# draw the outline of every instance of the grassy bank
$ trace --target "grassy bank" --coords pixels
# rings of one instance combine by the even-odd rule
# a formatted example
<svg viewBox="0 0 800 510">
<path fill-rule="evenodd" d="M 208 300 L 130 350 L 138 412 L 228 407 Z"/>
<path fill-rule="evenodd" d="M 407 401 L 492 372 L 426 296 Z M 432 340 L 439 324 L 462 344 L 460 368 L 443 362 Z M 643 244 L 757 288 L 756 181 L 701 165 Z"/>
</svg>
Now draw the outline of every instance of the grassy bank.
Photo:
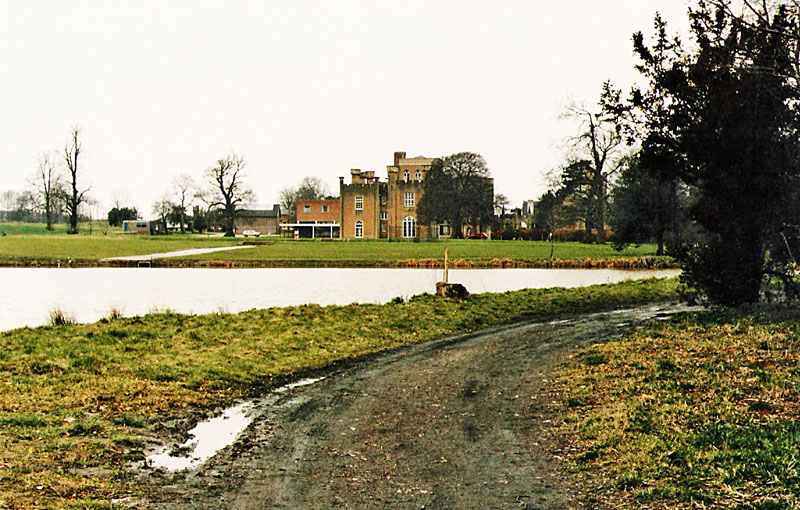
<svg viewBox="0 0 800 510">
<path fill-rule="evenodd" d="M 703 313 L 645 327 L 620 340 L 596 346 L 578 356 L 566 368 L 562 378 L 570 411 L 565 428 L 576 438 L 575 467 L 591 476 L 597 497 L 616 508 L 773 510 L 800 508 L 800 313 L 774 311 L 747 316 L 731 312 Z"/>
<path fill-rule="evenodd" d="M 241 239 L 235 239 L 216 237 L 203 238 L 185 235 L 158 236 L 114 235 L 83 235 L 49 234 L 47 235 L 8 235 L 0 238 L 0 265 L 11 266 L 63 266 L 68 264 L 86 266 L 97 265 L 101 258 L 117 256 L 142 255 L 194 248 L 208 248 L 241 243 Z"/>
<path fill-rule="evenodd" d="M 675 297 L 677 283 L 673 280 L 647 280 L 574 289 L 547 289 L 476 295 L 464 300 L 442 300 L 426 295 L 386 305 L 308 306 L 255 310 L 233 315 L 221 314 L 190 316 L 170 313 L 105 320 L 95 324 L 25 328 L 0 334 L 0 502 L 13 508 L 67 507 L 72 508 L 102 508 L 112 499 L 142 490 L 129 486 L 130 475 L 125 463 L 142 461 L 145 440 L 166 420 L 217 406 L 242 396 L 258 394 L 292 376 L 377 352 L 446 335 L 473 330 L 526 316 L 545 317 L 564 312 L 594 310 Z"/>
<path fill-rule="evenodd" d="M 143 236 L 114 234 L 98 235 L 31 234 L 0 236 L 0 266 L 30 267 L 97 266 L 102 258 L 119 256 L 144 255 L 193 248 L 205 248 L 257 242 L 255 247 L 245 250 L 235 250 L 175 259 L 160 259 L 157 264 L 163 267 L 436 267 L 442 264 L 444 246 L 448 248 L 453 267 L 498 267 L 612 267 L 623 268 L 670 267 L 674 264 L 670 258 L 654 257 L 655 245 L 632 246 L 618 253 L 608 245 L 570 243 L 553 243 L 553 258 L 550 258 L 551 243 L 532 241 L 456 240 L 425 242 L 391 242 L 378 240 L 337 242 L 277 240 L 246 240 L 241 238 L 204 237 L 191 235 Z"/>
</svg>

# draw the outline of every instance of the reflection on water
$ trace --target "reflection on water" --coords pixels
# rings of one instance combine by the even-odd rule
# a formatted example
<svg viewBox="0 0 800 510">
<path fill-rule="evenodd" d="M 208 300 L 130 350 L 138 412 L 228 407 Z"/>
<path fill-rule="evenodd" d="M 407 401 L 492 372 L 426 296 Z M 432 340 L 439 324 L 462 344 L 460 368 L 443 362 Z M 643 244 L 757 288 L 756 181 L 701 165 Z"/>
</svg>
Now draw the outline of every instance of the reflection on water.
<svg viewBox="0 0 800 510">
<path fill-rule="evenodd" d="M 441 279 L 443 273 L 437 269 L 352 269 L 330 268 L 298 269 L 174 269 L 98 268 L 61 269 L 52 268 L 0 268 L 0 330 L 46 324 L 50 310 L 59 309 L 80 322 L 92 322 L 109 315 L 112 309 L 129 316 L 164 310 L 186 313 L 235 312 L 250 309 L 316 303 L 321 305 L 359 303 L 384 303 L 397 296 L 408 297 L 421 293 L 434 291 L 435 282 Z M 604 269 L 486 269 L 482 270 L 449 270 L 449 281 L 463 283 L 471 293 L 500 292 L 524 288 L 573 287 L 648 277 L 675 276 L 679 270 L 631 271 Z"/>
<path fill-rule="evenodd" d="M 267 397 L 240 403 L 223 410 L 219 415 L 199 423 L 192 429 L 187 432 L 188 439 L 176 448 L 169 445 L 164 446 L 150 453 L 147 457 L 149 465 L 171 471 L 179 471 L 194 468 L 201 465 L 222 449 L 232 444 L 260 412 L 259 408 L 273 404 L 276 400 L 275 395 L 283 394 L 295 388 L 311 385 L 325 378 L 324 377 L 303 379 L 283 386 L 272 391 Z"/>
</svg>

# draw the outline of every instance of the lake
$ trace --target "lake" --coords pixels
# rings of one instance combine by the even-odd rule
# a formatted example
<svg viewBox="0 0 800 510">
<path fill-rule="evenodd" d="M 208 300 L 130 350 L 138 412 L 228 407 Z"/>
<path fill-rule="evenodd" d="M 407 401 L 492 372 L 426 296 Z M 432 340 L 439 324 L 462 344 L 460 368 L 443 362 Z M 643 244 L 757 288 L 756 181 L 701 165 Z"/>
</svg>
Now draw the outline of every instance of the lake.
<svg viewBox="0 0 800 510">
<path fill-rule="evenodd" d="M 322 305 L 360 303 L 384 303 L 398 296 L 406 298 L 419 293 L 434 292 L 435 282 L 442 279 L 442 271 L 438 269 L 366 269 L 318 268 L 302 269 L 260 268 L 256 269 L 82 268 L 0 268 L 0 330 L 46 324 L 51 311 L 59 309 L 80 322 L 93 322 L 107 316 L 114 309 L 129 317 L 167 309 L 182 313 L 238 312 L 249 309 L 314 303 Z M 680 270 L 546 269 L 477 269 L 479 270 L 449 270 L 449 281 L 464 284 L 471 293 L 500 292 L 525 288 L 574 287 L 642 278 L 676 276 Z"/>
</svg>

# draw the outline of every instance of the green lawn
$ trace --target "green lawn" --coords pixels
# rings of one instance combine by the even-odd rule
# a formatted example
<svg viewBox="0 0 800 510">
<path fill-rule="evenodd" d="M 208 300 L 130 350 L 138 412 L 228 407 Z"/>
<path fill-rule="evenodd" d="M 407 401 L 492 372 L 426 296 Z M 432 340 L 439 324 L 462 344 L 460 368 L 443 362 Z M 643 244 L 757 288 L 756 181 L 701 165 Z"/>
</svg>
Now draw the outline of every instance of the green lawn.
<svg viewBox="0 0 800 510">
<path fill-rule="evenodd" d="M 675 319 L 665 324 L 651 324 L 621 339 L 586 350 L 567 366 L 561 380 L 570 412 L 564 429 L 576 438 L 573 460 L 575 467 L 591 475 L 590 480 L 602 480 L 603 487 L 593 492 L 598 507 L 612 506 L 621 509 L 714 509 L 765 510 L 795 509 L 800 507 L 800 315 L 794 310 L 773 312 L 751 316 L 735 312 L 712 312 Z"/>
<path fill-rule="evenodd" d="M 7 235 L 0 238 L 0 263 L 7 262 L 22 258 L 39 260 L 45 265 L 57 259 L 65 260 L 69 258 L 76 260 L 96 261 L 105 257 L 149 254 L 190 248 L 226 246 L 240 243 L 241 239 L 214 237 L 205 238 L 185 235 L 157 236 L 148 236 L 113 234 L 104 235 L 95 231 L 94 235 L 80 234 L 76 235 L 52 234 Z"/>
<path fill-rule="evenodd" d="M 315 305 L 249 311 L 238 314 L 183 315 L 168 313 L 129 318 L 114 318 L 87 325 L 68 325 L 21 329 L 0 333 L 0 508 L 107 508 L 111 499 L 147 490 L 130 486 L 129 462 L 142 462 L 145 440 L 160 421 L 228 403 L 236 397 L 261 393 L 290 376 L 382 350 L 510 321 L 523 316 L 549 317 L 562 312 L 596 310 L 649 301 L 675 298 L 677 283 L 674 279 L 637 281 L 572 289 L 545 289 L 474 295 L 462 300 L 443 300 L 427 294 L 398 303 L 319 307 Z"/>
<path fill-rule="evenodd" d="M 192 248 L 228 246 L 246 242 L 258 243 L 255 247 L 160 261 L 160 265 L 199 265 L 216 262 L 220 265 L 233 265 L 250 267 L 374 266 L 428 267 L 441 262 L 445 246 L 455 267 L 513 267 L 517 265 L 546 266 L 551 263 L 551 247 L 555 267 L 584 267 L 598 261 L 610 261 L 612 267 L 637 266 L 645 256 L 649 265 L 668 265 L 673 263 L 669 258 L 655 258 L 655 245 L 630 246 L 618 253 L 608 244 L 603 245 L 562 242 L 484 240 L 399 241 L 391 242 L 385 240 L 297 241 L 279 238 L 250 239 L 195 235 L 139 236 L 94 228 L 91 236 L 85 228 L 80 234 L 71 236 L 61 233 L 46 232 L 43 225 L 0 223 L 0 248 L 0 265 L 62 265 L 68 258 L 87 266 L 97 264 L 100 258 L 157 253 Z"/>
<path fill-rule="evenodd" d="M 535 241 L 467 240 L 452 240 L 409 242 L 390 242 L 382 240 L 349 240 L 341 242 L 309 241 L 294 241 L 282 240 L 244 250 L 237 250 L 193 257 L 189 259 L 212 259 L 250 263 L 277 263 L 291 265 L 316 265 L 327 262 L 336 265 L 394 265 L 408 261 L 419 262 L 424 266 L 428 262 L 442 260 L 444 248 L 448 248 L 450 260 L 457 265 L 462 261 L 500 261 L 504 259 L 515 261 L 547 261 L 550 257 L 551 244 L 547 242 Z M 553 258 L 574 261 L 618 259 L 632 259 L 655 255 L 655 245 L 632 246 L 620 252 L 616 251 L 609 245 L 602 245 L 561 242 L 553 244 Z"/>
</svg>

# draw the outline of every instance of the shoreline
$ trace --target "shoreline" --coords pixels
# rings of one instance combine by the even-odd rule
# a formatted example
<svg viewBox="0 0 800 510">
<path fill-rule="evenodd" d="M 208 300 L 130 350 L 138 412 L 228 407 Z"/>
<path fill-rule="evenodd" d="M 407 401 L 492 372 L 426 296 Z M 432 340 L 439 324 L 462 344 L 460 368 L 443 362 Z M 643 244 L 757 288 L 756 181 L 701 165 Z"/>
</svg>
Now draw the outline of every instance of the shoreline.
<svg viewBox="0 0 800 510">
<path fill-rule="evenodd" d="M 23 257 L 13 257 L 0 259 L 0 267 L 26 268 L 49 268 L 138 267 L 140 262 L 148 262 L 150 267 L 169 268 L 216 268 L 220 269 L 253 268 L 398 268 L 443 269 L 443 261 L 436 259 L 406 259 L 379 261 L 345 260 L 255 260 L 159 258 L 159 254 L 138 256 L 126 260 Z M 453 269 L 599 269 L 665 269 L 678 268 L 677 262 L 667 257 L 643 256 L 634 258 L 584 259 L 519 259 L 503 258 L 481 259 L 453 259 L 448 266 Z"/>
</svg>

